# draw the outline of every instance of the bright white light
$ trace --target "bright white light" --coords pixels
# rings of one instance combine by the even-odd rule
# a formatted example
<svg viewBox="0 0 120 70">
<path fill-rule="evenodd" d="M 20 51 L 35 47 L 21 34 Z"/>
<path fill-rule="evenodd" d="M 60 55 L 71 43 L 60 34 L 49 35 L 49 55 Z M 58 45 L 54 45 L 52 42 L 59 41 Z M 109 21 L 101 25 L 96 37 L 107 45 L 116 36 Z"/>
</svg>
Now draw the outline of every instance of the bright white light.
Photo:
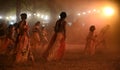
<svg viewBox="0 0 120 70">
<path fill-rule="evenodd" d="M 37 17 L 40 17 L 40 14 L 38 12 Z"/>
<path fill-rule="evenodd" d="M 15 22 L 10 22 L 11 25 L 15 24 L 13 23 Z"/>
<path fill-rule="evenodd" d="M 48 16 L 44 16 L 44 20 L 48 20 Z"/>
<path fill-rule="evenodd" d="M 103 10 L 104 15 L 109 16 L 111 16 L 115 13 L 114 12 L 113 8 L 109 7 L 105 7 Z"/>
<path fill-rule="evenodd" d="M 32 15 L 36 16 L 36 13 L 35 13 Z"/>
<path fill-rule="evenodd" d="M 8 20 L 11 20 L 16 21 L 16 16 L 10 16 L 5 18 Z"/>
<path fill-rule="evenodd" d="M 85 12 L 81 13 L 85 15 L 87 13 Z"/>
<path fill-rule="evenodd" d="M 82 14 L 79 13 L 76 15 L 80 16 Z"/>
<path fill-rule="evenodd" d="M 1 19 L 4 17 L 0 16 L 0 20 Z"/>
<path fill-rule="evenodd" d="M 15 20 L 17 18 L 14 16 L 10 16 L 11 21 L 12 20 Z"/>
<path fill-rule="evenodd" d="M 9 17 L 6 17 L 7 20 L 9 20 Z"/>
<path fill-rule="evenodd" d="M 29 14 L 28 13 L 28 17 L 31 17 L 33 15 Z"/>
<path fill-rule="evenodd" d="M 60 19 L 60 16 L 57 17 Z"/>
<path fill-rule="evenodd" d="M 41 15 L 41 18 L 44 18 L 44 15 Z"/>
</svg>

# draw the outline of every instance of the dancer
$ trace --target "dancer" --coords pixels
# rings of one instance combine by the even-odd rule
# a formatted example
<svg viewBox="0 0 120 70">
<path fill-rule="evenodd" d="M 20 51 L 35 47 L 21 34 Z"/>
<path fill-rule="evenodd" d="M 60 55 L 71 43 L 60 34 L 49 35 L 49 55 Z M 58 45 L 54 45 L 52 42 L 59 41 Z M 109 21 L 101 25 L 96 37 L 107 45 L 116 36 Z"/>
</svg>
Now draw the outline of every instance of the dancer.
<svg viewBox="0 0 120 70">
<path fill-rule="evenodd" d="M 104 50 L 105 48 L 105 51 L 108 47 L 107 46 L 107 42 L 106 44 L 108 36 L 107 34 L 109 29 L 110 29 L 110 25 L 105 25 L 107 26 L 103 27 L 97 37 L 97 41 L 96 48 L 99 48 L 99 50 Z"/>
<path fill-rule="evenodd" d="M 16 53 L 15 60 L 16 63 L 23 63 L 27 61 L 29 59 L 31 59 L 34 63 L 34 59 L 31 51 L 30 41 L 29 32 L 29 27 L 26 21 L 27 17 L 28 16 L 24 13 L 20 15 L 22 16 L 21 17 L 22 21 L 20 21 L 19 26 L 18 33 L 19 33 L 17 37 L 16 46 L 16 50 L 15 48 Z"/>
<path fill-rule="evenodd" d="M 35 58 L 37 58 L 41 55 L 40 51 L 41 53 L 40 43 L 41 45 L 41 41 L 40 32 L 41 34 L 40 26 L 40 22 L 38 22 L 40 21 L 36 22 L 32 29 L 31 38 L 30 43 L 31 41 L 31 46 L 33 54 Z"/>
<path fill-rule="evenodd" d="M 48 40 L 47 36 L 48 34 L 45 28 L 46 27 L 42 27 L 41 32 L 41 51 L 42 55 L 43 53 L 46 49 L 47 48 Z"/>
<path fill-rule="evenodd" d="M 65 20 L 66 16 L 67 18 L 66 12 L 61 12 L 60 14 L 60 18 L 61 19 L 57 20 L 54 30 L 54 32 L 55 32 L 50 42 L 46 51 L 44 55 L 45 55 L 47 60 L 49 61 L 54 60 L 60 60 L 63 56 L 65 50 L 65 46 L 66 32 L 66 26 L 67 22 Z"/>
<path fill-rule="evenodd" d="M 97 37 L 94 33 L 95 29 L 95 26 L 93 25 L 91 26 L 90 26 L 89 30 L 89 34 L 88 34 L 85 48 L 85 54 L 88 55 L 94 55 L 95 53 L 96 38 Z"/>
</svg>

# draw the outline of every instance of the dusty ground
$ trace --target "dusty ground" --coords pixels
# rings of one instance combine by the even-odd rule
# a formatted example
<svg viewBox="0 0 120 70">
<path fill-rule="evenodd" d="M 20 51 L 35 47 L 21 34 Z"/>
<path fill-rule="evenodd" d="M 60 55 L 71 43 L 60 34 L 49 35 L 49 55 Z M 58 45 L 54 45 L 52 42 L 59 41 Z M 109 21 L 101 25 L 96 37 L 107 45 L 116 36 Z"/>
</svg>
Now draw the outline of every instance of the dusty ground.
<svg viewBox="0 0 120 70">
<path fill-rule="evenodd" d="M 8 57 L 4 55 L 0 55 L 0 70 L 120 70 L 120 54 L 118 53 L 112 53 L 108 54 L 98 53 L 96 55 L 92 56 L 86 56 L 81 52 L 83 49 L 83 47 L 78 47 L 81 45 L 67 45 L 66 51 L 64 56 L 62 60 L 61 61 L 57 61 L 47 62 L 45 61 L 41 58 L 40 57 L 36 58 L 34 66 L 32 63 L 33 62 L 29 62 L 24 64 L 12 64 L 12 60 L 9 56 L 9 59 Z M 72 48 L 75 47 L 77 48 Z"/>
</svg>

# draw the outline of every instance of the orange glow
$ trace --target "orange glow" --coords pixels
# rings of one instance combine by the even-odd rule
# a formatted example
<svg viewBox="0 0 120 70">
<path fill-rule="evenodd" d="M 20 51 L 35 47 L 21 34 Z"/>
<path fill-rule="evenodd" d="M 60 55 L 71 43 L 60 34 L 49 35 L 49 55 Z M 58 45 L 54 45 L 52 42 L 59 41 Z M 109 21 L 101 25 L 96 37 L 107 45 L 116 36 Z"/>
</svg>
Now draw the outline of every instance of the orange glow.
<svg viewBox="0 0 120 70">
<path fill-rule="evenodd" d="M 110 7 L 105 7 L 103 10 L 104 15 L 108 16 L 112 16 L 114 13 L 114 9 Z"/>
</svg>

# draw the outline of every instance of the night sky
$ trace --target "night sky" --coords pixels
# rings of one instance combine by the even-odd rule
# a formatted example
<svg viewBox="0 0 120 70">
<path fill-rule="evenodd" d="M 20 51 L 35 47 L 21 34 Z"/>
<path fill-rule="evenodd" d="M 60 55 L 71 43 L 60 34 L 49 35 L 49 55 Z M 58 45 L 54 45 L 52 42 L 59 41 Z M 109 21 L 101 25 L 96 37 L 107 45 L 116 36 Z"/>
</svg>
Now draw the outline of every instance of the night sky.
<svg viewBox="0 0 120 70">
<path fill-rule="evenodd" d="M 0 9 L 0 16 L 2 14 L 6 14 L 14 11 L 15 13 L 16 0 L 0 0 L 0 6 L 1 4 Z"/>
<path fill-rule="evenodd" d="M 61 10 L 65 9 L 69 9 L 69 10 L 73 9 L 74 11 L 75 8 L 78 9 L 77 7 L 78 5 L 80 9 L 83 9 L 89 6 L 89 7 L 93 5 L 93 3 L 97 2 L 99 2 L 94 5 L 96 6 L 97 4 L 100 5 L 100 2 L 104 1 L 103 2 L 103 3 L 107 1 L 112 1 L 110 2 L 115 1 L 117 2 L 117 0 L 84 0 L 85 1 L 81 0 L 27 0 L 29 1 L 28 4 L 32 5 L 36 5 L 35 1 L 36 2 L 38 2 L 39 6 L 38 8 L 42 8 L 40 7 L 45 8 L 50 7 L 51 4 L 53 5 L 51 6 L 53 9 L 51 10 L 58 8 Z M 16 0 L 0 0 L 0 6 L 1 4 L 0 9 L 0 14 L 2 14 L 15 13 L 16 5 Z M 31 4 L 29 3 L 32 2 Z M 54 11 L 56 11 L 55 9 Z"/>
</svg>

